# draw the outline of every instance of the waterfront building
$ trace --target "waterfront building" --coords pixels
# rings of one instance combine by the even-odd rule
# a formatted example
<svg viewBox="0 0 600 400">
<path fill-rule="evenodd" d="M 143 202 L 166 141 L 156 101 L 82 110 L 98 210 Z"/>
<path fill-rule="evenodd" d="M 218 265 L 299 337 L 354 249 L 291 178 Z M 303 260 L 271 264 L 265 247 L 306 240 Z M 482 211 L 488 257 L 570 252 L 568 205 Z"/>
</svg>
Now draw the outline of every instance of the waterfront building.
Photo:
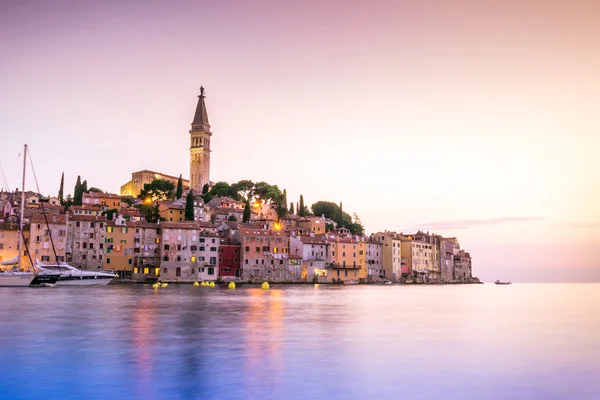
<svg viewBox="0 0 600 400">
<path fill-rule="evenodd" d="M 106 226 L 107 220 L 105 216 L 71 215 L 68 221 L 68 234 L 66 242 L 66 252 L 67 260 L 77 267 L 86 270 L 102 270 L 104 267 L 104 254 L 107 244 L 105 240 L 106 236 Z"/>
<path fill-rule="evenodd" d="M 455 280 L 454 275 L 454 259 L 459 253 L 459 248 L 458 241 L 454 238 L 444 238 L 441 242 L 441 280 L 444 282 L 450 282 Z"/>
<path fill-rule="evenodd" d="M 191 222 L 160 222 L 160 227 L 162 234 L 161 265 L 161 280 L 189 282 L 204 280 L 216 280 L 219 275 L 217 258 L 219 253 L 220 239 L 215 226 L 209 223 Z"/>
<path fill-rule="evenodd" d="M 402 273 L 402 267 L 401 236 L 393 232 L 386 231 L 384 232 L 379 232 L 371 235 L 371 240 L 382 244 L 382 261 L 384 274 L 383 275 L 385 278 L 394 282 L 398 282 L 403 278 Z"/>
<path fill-rule="evenodd" d="M 89 205 L 85 206 L 72 206 L 69 208 L 69 212 L 73 215 L 82 215 L 95 216 L 99 216 L 101 215 L 103 210 L 102 209 L 100 205 Z"/>
<path fill-rule="evenodd" d="M 366 260 L 368 271 L 368 278 L 367 278 L 369 282 L 375 282 L 380 280 L 382 276 L 385 276 L 385 272 L 383 266 L 383 244 L 370 238 L 366 243 Z"/>
<path fill-rule="evenodd" d="M 328 281 L 341 281 L 367 279 L 368 274 L 366 263 L 365 246 L 364 242 L 348 237 L 341 237 L 337 235 L 326 235 L 326 239 L 330 246 L 328 276 Z"/>
<path fill-rule="evenodd" d="M 113 220 L 107 221 L 106 225 L 104 265 L 104 269 L 115 271 L 121 278 L 131 278 L 133 271 L 134 246 L 135 238 L 134 236 L 136 224 L 125 220 L 121 215 Z"/>
<path fill-rule="evenodd" d="M 120 187 L 120 196 L 130 196 L 137 198 L 144 185 L 150 183 L 156 179 L 166 180 L 174 184 L 176 188 L 179 177 L 145 169 L 140 171 L 134 172 L 132 174 L 131 180 Z M 184 191 L 190 189 L 190 182 L 183 178 L 182 181 Z M 198 194 L 202 192 L 194 192 Z"/>
<path fill-rule="evenodd" d="M 329 264 L 328 260 L 329 256 L 329 244 L 323 235 L 317 235 L 312 234 L 304 236 L 290 236 L 290 255 L 296 257 L 300 257 L 302 265 L 301 272 L 301 278 L 305 281 L 311 281 L 320 279 L 327 280 Z"/>
<path fill-rule="evenodd" d="M 242 261 L 243 279 L 248 280 L 261 281 L 265 280 L 272 281 L 287 281 L 292 280 L 288 273 L 288 265 L 289 239 L 285 234 L 279 231 L 255 228 L 251 228 L 241 227 L 236 233 L 236 238 L 240 241 L 242 248 Z M 301 277 L 293 277 L 299 280 Z"/>
<path fill-rule="evenodd" d="M 402 253 L 408 261 L 409 271 L 409 276 L 418 280 L 419 282 L 424 281 L 428 281 L 431 277 L 430 272 L 434 269 L 432 244 L 427 240 L 428 236 L 416 234 L 417 235 L 406 235 L 402 236 Z"/>
<path fill-rule="evenodd" d="M 212 134 L 209 123 L 205 101 L 204 87 L 201 87 L 195 114 L 191 124 L 191 128 L 189 132 L 190 136 L 190 185 L 194 193 L 201 194 L 205 184 L 210 184 L 210 141 Z"/>
<path fill-rule="evenodd" d="M 133 273 L 132 278 L 139 280 L 150 279 L 157 279 L 160 275 L 160 256 L 161 238 L 159 224 L 154 223 L 138 222 L 134 228 L 133 263 Z"/>
<path fill-rule="evenodd" d="M 225 280 L 231 280 L 241 278 L 242 274 L 241 265 L 241 243 L 237 240 L 230 238 L 220 238 L 219 257 L 219 277 Z"/>
<path fill-rule="evenodd" d="M 470 281 L 472 277 L 471 266 L 471 258 L 469 253 L 463 250 L 460 250 L 458 255 L 454 257 L 454 280 L 461 282 L 466 282 Z"/>
<path fill-rule="evenodd" d="M 65 256 L 65 252 L 67 245 L 67 219 L 66 215 L 56 214 L 47 214 L 48 225 L 46 225 L 44 215 L 40 213 L 36 213 L 31 217 L 30 224 L 30 231 L 29 250 L 34 263 L 37 259 L 42 262 L 62 262 L 66 260 Z"/>
<path fill-rule="evenodd" d="M 4 221 L 0 221 L 0 261 L 6 261 L 15 258 L 19 255 L 18 245 L 19 227 L 17 220 L 12 218 Z M 25 267 L 30 264 L 26 257 L 25 250 L 22 253 L 23 258 L 22 262 L 22 266 Z M 29 226 L 24 226 L 24 232 L 26 240 L 29 240 Z M 24 245 L 22 249 L 26 249 Z"/>
</svg>

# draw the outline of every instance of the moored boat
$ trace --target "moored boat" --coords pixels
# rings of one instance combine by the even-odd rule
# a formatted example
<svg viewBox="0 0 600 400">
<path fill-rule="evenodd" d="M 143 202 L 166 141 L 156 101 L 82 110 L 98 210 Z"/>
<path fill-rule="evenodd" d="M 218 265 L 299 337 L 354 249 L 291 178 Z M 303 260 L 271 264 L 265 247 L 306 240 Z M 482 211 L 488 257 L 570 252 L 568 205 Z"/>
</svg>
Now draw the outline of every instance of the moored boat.
<svg viewBox="0 0 600 400">
<path fill-rule="evenodd" d="M 106 285 L 113 279 L 117 277 L 114 273 L 103 271 L 90 271 L 78 269 L 70 264 L 65 262 L 50 264 L 42 264 L 36 262 L 35 267 L 41 271 L 50 272 L 60 274 L 57 283 L 58 286 L 78 286 L 101 285 Z"/>
<path fill-rule="evenodd" d="M 352 285 L 360 283 L 356 280 L 348 280 L 343 282 L 345 283 L 343 284 L 348 285 Z"/>
<path fill-rule="evenodd" d="M 513 283 L 509 281 L 510 282 L 503 282 L 499 280 L 496 280 L 495 283 L 497 285 L 508 285 Z"/>
</svg>

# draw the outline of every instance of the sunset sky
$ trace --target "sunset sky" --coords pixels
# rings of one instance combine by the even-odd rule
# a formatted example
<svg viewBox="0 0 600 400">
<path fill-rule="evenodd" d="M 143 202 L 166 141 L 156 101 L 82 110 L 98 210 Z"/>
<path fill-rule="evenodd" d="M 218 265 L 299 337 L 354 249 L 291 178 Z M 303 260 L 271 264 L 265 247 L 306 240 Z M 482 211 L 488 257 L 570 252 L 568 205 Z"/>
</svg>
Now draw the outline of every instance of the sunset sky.
<svg viewBox="0 0 600 400">
<path fill-rule="evenodd" d="M 95 186 L 116 193 L 135 171 L 145 168 L 173 175 L 189 175 L 188 134 L 201 84 L 206 88 L 206 101 L 212 130 L 211 181 L 246 179 L 269 182 L 287 190 L 290 201 L 302 194 L 309 205 L 319 200 L 343 201 L 345 211 L 359 215 L 368 233 L 386 229 L 405 233 L 419 229 L 459 238 L 461 246 L 472 253 L 475 274 L 485 280 L 542 281 L 600 281 L 600 4 L 596 1 L 382 1 L 12 1 L 0 1 L 0 159 L 10 190 L 20 186 L 23 143 L 29 143 L 42 193 L 57 194 L 62 170 L 71 192 L 78 174 Z M 33 179 L 28 177 L 28 189 L 34 189 Z"/>
</svg>

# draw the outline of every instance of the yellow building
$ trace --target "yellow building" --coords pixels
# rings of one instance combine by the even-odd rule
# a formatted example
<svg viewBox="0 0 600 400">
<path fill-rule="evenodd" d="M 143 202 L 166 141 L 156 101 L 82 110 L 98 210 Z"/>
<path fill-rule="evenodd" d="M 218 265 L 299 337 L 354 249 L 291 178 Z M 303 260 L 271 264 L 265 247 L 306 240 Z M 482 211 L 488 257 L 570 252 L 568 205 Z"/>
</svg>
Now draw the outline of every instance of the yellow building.
<svg viewBox="0 0 600 400">
<path fill-rule="evenodd" d="M 135 223 L 129 222 L 119 218 L 118 220 L 112 220 L 107 222 L 106 227 L 106 232 L 104 248 L 105 248 L 104 269 L 109 270 L 118 271 L 120 276 L 130 276 L 133 270 L 134 244 Z"/>
<path fill-rule="evenodd" d="M 133 172 L 131 180 L 120 187 L 120 196 L 130 196 L 137 197 L 145 184 L 150 183 L 157 178 L 171 182 L 176 186 L 179 178 L 174 176 L 164 174 L 148 170 L 143 170 L 141 171 Z M 184 191 L 189 190 L 190 184 L 189 180 L 182 179 L 183 187 Z"/>
<path fill-rule="evenodd" d="M 311 233 L 318 234 L 326 234 L 326 219 L 322 217 L 305 217 L 300 219 L 297 224 L 300 229 L 307 230 Z"/>
<path fill-rule="evenodd" d="M 327 237 L 328 242 L 330 246 L 330 256 L 328 272 L 328 280 L 340 280 L 344 281 L 365 279 L 368 274 L 366 263 L 366 246 L 365 242 L 359 241 L 352 239 L 332 235 Z"/>
<path fill-rule="evenodd" d="M 18 223 L 6 221 L 4 222 L 0 222 L 0 261 L 7 261 L 18 257 Z M 22 265 L 24 268 L 30 263 L 24 259 Z M 28 239 L 29 234 L 29 230 L 24 230 L 26 239 Z M 6 265 L 5 268 L 12 268 L 12 265 Z M 25 252 L 22 253 L 25 257 Z"/>
<path fill-rule="evenodd" d="M 84 193 L 82 199 L 82 204 L 83 208 L 89 208 L 95 206 L 99 206 L 104 209 L 117 209 L 117 210 L 121 208 L 122 196 L 110 193 L 105 193 L 91 192 L 89 193 Z"/>
<path fill-rule="evenodd" d="M 167 201 L 159 202 L 159 213 L 162 218 L 167 221 L 172 222 L 183 222 L 185 219 L 185 204 L 180 198 L 180 201 Z"/>
<path fill-rule="evenodd" d="M 435 262 L 434 249 L 433 250 L 434 244 L 430 242 L 429 236 L 417 234 L 419 235 L 406 235 L 402 240 L 402 256 L 408 259 L 409 275 L 420 280 L 428 280 L 437 278 L 437 271 L 438 269 Z"/>
</svg>

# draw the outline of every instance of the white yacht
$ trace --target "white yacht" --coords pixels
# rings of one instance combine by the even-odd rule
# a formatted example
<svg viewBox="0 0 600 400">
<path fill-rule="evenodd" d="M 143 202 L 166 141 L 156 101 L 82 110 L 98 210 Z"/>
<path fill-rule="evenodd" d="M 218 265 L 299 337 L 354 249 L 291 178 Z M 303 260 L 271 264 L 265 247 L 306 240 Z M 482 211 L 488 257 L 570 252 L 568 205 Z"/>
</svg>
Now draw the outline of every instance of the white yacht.
<svg viewBox="0 0 600 400">
<path fill-rule="evenodd" d="M 76 286 L 99 285 L 106 285 L 113 279 L 117 277 L 114 273 L 103 271 L 93 271 L 81 270 L 68 263 L 63 262 L 51 264 L 42 264 L 36 262 L 35 267 L 42 272 L 59 272 L 60 276 L 56 283 L 60 286 Z"/>
<path fill-rule="evenodd" d="M 13 260 L 8 260 L 4 262 L 0 262 L 0 287 L 16 287 L 39 286 L 46 286 L 56 284 L 60 276 L 59 273 L 51 271 L 44 271 L 37 274 L 27 271 L 20 271 L 16 265 L 13 265 L 12 270 L 3 269 L 2 266 L 9 265 L 18 260 L 16 258 Z"/>
</svg>

